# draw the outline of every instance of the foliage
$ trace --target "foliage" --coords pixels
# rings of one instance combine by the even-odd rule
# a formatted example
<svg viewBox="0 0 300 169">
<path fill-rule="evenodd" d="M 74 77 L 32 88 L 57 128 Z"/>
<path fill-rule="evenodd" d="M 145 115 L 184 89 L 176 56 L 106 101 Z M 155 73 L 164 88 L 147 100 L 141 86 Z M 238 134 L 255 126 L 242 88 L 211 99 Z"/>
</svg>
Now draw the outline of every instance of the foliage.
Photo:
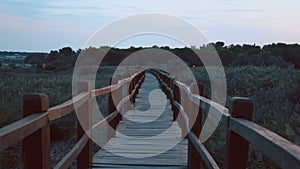
<svg viewBox="0 0 300 169">
<path fill-rule="evenodd" d="M 283 62 L 283 58 L 270 56 L 270 51 L 261 52 L 259 48 L 251 45 L 239 46 L 230 46 L 232 54 L 237 54 L 251 56 L 253 60 L 249 59 L 247 62 L 241 63 L 245 59 L 241 59 L 230 67 L 225 68 L 225 72 L 227 81 L 227 100 L 234 96 L 238 96 L 249 97 L 254 101 L 255 105 L 253 117 L 253 121 L 273 131 L 299 145 L 300 141 L 299 137 L 300 133 L 300 86 L 300 75 L 299 69 L 295 69 L 285 62 Z M 22 100 L 21 98 L 24 93 L 45 93 L 49 96 L 51 106 L 60 104 L 71 98 L 72 80 L 71 71 L 60 72 L 55 74 L 45 72 L 35 73 L 30 69 L 26 70 L 15 69 L 13 70 L 0 68 L 0 93 L 2 97 L 0 99 L 0 127 L 22 118 Z M 222 164 L 222 154 L 224 146 L 224 128 L 219 127 L 214 135 L 208 142 L 208 147 L 210 151 L 217 160 L 219 164 Z M 255 149 L 251 148 L 250 155 L 249 168 L 268 168 L 273 167 L 265 157 Z M 109 84 L 109 79 L 112 75 L 115 69 L 114 67 L 101 67 L 96 78 L 96 88 L 104 87 Z M 205 83 L 205 96 L 210 98 L 210 82 L 205 68 L 200 67 L 192 69 L 197 81 Z M 71 55 L 75 56 L 75 52 L 68 48 L 54 52 L 46 60 L 50 63 L 66 63 L 62 59 L 60 62 L 58 58 L 65 58 Z M 105 112 L 108 109 L 102 101 L 108 98 L 100 98 L 100 109 Z M 190 52 L 188 48 L 186 49 L 174 49 L 177 53 L 186 54 Z M 262 64 L 256 61 L 262 58 L 266 58 L 264 62 L 270 64 Z M 127 54 L 141 49 L 133 48 L 129 48 Z M 218 43 L 218 48 L 229 48 L 220 43 Z M 55 67 L 53 70 L 57 71 L 62 69 Z M 222 140 L 219 136 L 223 133 Z M 69 58 L 70 62 L 75 58 Z M 238 67 L 233 65 L 243 65 Z M 191 59 L 187 56 L 186 60 Z"/>
<path fill-rule="evenodd" d="M 54 106 L 62 103 L 66 101 L 72 97 L 72 76 L 71 72 L 60 72 L 59 74 L 45 73 L 35 73 L 28 69 L 26 73 L 24 70 L 17 70 L 12 71 L 5 69 L 0 69 L 0 95 L 2 96 L 0 99 L 0 127 L 10 123 L 22 117 L 22 95 L 26 93 L 44 93 L 48 95 L 50 100 L 50 106 Z M 98 70 L 98 74 L 96 77 L 96 87 L 103 87 L 109 84 L 109 79 L 112 75 L 114 68 L 107 67 L 103 67 Z"/>
<path fill-rule="evenodd" d="M 36 65 L 38 68 L 42 68 L 44 61 L 45 63 L 45 57 L 47 56 L 40 54 L 30 54 L 32 55 L 28 55 L 25 59 L 24 62 L 28 64 Z"/>
<path fill-rule="evenodd" d="M 48 95 L 50 100 L 50 107 L 63 103 L 72 97 L 72 76 L 71 72 L 60 72 L 59 74 L 47 73 L 36 73 L 31 69 L 14 69 L 12 72 L 10 69 L 0 68 L 0 128 L 15 121 L 22 118 L 22 95 L 26 93 L 44 93 Z M 72 147 L 76 141 L 76 117 L 73 113 L 61 119 L 55 121 L 51 123 L 51 136 L 52 144 L 51 153 L 52 165 L 57 163 Z M 17 144 L 6 150 L 0 153 L 0 168 L 21 168 L 21 145 Z M 107 86 L 109 84 L 109 80 L 116 68 L 110 67 L 101 67 L 98 71 L 95 84 L 96 88 Z M 104 114 L 107 114 L 107 104 L 108 100 L 105 96 L 97 100 L 99 107 Z"/>
<path fill-rule="evenodd" d="M 67 75 L 58 75 L 60 76 L 49 74 L 30 74 L 23 72 L 15 73 L 7 71 L 2 71 L 0 75 L 0 92 L 1 96 L 0 107 L 0 126 L 5 125 L 20 118 L 22 115 L 21 104 L 22 106 L 22 95 L 26 93 L 45 93 L 49 96 L 51 105 L 55 105 L 63 102 L 70 98 L 71 90 L 71 76 Z"/>
<path fill-rule="evenodd" d="M 300 58 L 298 55 L 300 52 L 300 45 L 296 44 L 285 44 L 281 43 L 268 45 L 262 47 L 255 45 L 244 44 L 242 45 L 232 45 L 226 46 L 224 42 L 218 42 L 205 45 L 198 48 L 194 46 L 190 48 L 186 47 L 182 48 L 171 48 L 167 46 L 157 47 L 159 46 L 154 45 L 150 48 L 162 49 L 170 52 L 174 54 L 184 61 L 190 67 L 197 66 L 195 67 L 203 66 L 203 64 L 197 55 L 204 57 L 209 57 L 213 54 L 218 54 L 222 62 L 225 67 L 250 65 L 257 66 L 267 66 L 274 65 L 283 68 L 291 67 L 300 68 Z M 72 69 L 78 56 L 83 53 L 88 54 L 106 53 L 101 63 L 102 65 L 115 66 L 119 65 L 126 57 L 140 50 L 149 49 L 149 47 L 139 47 L 137 48 L 132 46 L 126 49 L 120 49 L 103 46 L 98 48 L 92 47 L 85 49 L 80 49 L 75 52 L 71 47 L 65 47 L 56 51 L 55 49 L 48 54 L 37 53 L 29 55 L 25 60 L 26 63 L 35 64 L 39 68 L 43 68 L 44 70 L 57 71 L 62 71 Z M 216 49 L 217 53 L 214 52 Z"/>
<path fill-rule="evenodd" d="M 271 66 L 267 67 L 265 66 L 257 67 L 248 65 L 248 66 L 225 68 L 225 72 L 227 81 L 227 101 L 226 105 L 228 108 L 230 98 L 235 96 L 248 97 L 252 99 L 254 103 L 253 121 L 264 127 L 265 127 L 280 135 L 298 145 L 300 145 L 300 141 L 299 137 L 300 133 L 300 95 L 299 93 L 300 73 L 298 69 L 294 69 L 290 67 L 284 69 L 276 66 Z M 222 158 L 220 158 L 220 153 L 223 148 L 224 150 L 225 138 L 224 134 L 225 132 L 224 128 L 221 123 L 213 136 L 206 145 L 215 158 L 220 160 L 217 163 L 222 164 Z M 248 163 L 248 168 L 276 168 L 270 161 L 257 150 L 254 148 L 250 148 L 250 159 Z M 197 81 L 205 83 L 205 96 L 210 98 L 210 83 L 205 68 L 194 68 L 193 72 Z"/>
</svg>

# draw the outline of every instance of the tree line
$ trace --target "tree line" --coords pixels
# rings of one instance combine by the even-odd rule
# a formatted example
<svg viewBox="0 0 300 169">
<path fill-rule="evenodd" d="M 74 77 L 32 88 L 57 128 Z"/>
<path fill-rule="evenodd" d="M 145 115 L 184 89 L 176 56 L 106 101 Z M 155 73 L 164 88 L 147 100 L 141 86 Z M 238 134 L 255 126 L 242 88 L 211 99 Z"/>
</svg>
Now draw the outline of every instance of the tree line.
<svg viewBox="0 0 300 169">
<path fill-rule="evenodd" d="M 82 52 L 87 52 L 90 50 L 100 50 L 105 48 L 108 52 L 102 60 L 101 65 L 116 66 L 120 64 L 126 57 L 135 52 L 148 48 L 155 48 L 165 50 L 171 52 L 186 62 L 187 65 L 191 67 L 201 67 L 203 64 L 197 55 L 209 57 L 211 51 L 211 47 L 215 48 L 224 66 L 228 67 L 249 65 L 260 66 L 269 66 L 274 65 L 282 68 L 289 67 L 300 68 L 300 59 L 299 55 L 300 51 L 300 44 L 294 44 L 276 43 L 265 45 L 261 47 L 254 44 L 233 45 L 226 46 L 224 42 L 217 42 L 204 45 L 198 48 L 194 46 L 181 48 L 171 48 L 167 46 L 159 47 L 155 45 L 151 47 L 132 47 L 125 49 L 105 47 L 96 48 L 92 47 L 85 49 L 79 49 L 76 51 L 69 47 L 65 47 L 58 50 L 51 50 L 48 54 L 38 53 L 33 53 L 26 57 L 25 63 L 36 65 L 37 69 L 43 70 L 58 71 L 70 69 L 74 67 L 78 55 Z"/>
</svg>

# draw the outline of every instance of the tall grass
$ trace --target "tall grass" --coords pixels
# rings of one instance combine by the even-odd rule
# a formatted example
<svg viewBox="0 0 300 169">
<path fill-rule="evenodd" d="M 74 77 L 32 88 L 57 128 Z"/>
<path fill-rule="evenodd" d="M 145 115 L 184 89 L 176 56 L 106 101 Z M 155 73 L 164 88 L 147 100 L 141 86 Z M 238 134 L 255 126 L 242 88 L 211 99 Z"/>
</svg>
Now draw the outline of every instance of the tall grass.
<svg viewBox="0 0 300 169">
<path fill-rule="evenodd" d="M 60 104 L 72 98 L 72 71 L 59 72 L 37 73 L 31 69 L 15 69 L 13 70 L 4 68 L 0 70 L 0 128 L 22 118 L 22 96 L 26 93 L 43 93 L 49 96 L 50 107 Z M 62 158 L 72 147 L 76 142 L 76 115 L 72 113 L 61 119 L 55 121 L 51 123 L 51 137 L 52 141 L 51 148 L 51 152 L 52 166 L 58 163 Z M 0 153 L 0 168 L 22 168 L 21 145 L 20 143 Z M 109 85 L 109 80 L 115 69 L 114 67 L 103 67 L 99 68 L 95 83 L 95 87 L 98 88 Z M 107 104 L 108 100 L 107 97 L 102 97 L 97 99 L 99 107 L 104 114 L 107 114 Z"/>
</svg>

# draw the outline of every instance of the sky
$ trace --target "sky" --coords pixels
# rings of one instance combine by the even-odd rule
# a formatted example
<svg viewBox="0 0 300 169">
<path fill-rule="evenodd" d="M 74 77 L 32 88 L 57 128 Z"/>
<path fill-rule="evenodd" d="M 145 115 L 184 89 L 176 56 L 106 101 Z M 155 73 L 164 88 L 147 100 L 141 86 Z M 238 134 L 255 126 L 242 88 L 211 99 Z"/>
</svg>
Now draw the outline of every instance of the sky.
<svg viewBox="0 0 300 169">
<path fill-rule="evenodd" d="M 280 42 L 289 43 L 300 43 L 300 12 L 299 8 L 300 4 L 300 0 L 253 0 L 249 1 L 243 0 L 155 0 L 148 1 L 142 0 L 43 0 L 1 0 L 0 5 L 0 51 L 24 51 L 47 52 L 69 46 L 75 50 L 84 47 L 89 38 L 102 28 L 114 21 L 127 16 L 143 13 L 161 13 L 171 15 L 187 21 L 196 27 L 207 38 L 209 42 L 223 41 L 227 44 L 254 44 L 261 45 Z M 156 36 L 150 37 L 136 37 L 123 43 L 118 47 L 143 46 L 150 46 L 154 45 L 175 47 L 179 45 L 171 39 Z M 189 44 L 197 46 L 200 44 Z"/>
</svg>

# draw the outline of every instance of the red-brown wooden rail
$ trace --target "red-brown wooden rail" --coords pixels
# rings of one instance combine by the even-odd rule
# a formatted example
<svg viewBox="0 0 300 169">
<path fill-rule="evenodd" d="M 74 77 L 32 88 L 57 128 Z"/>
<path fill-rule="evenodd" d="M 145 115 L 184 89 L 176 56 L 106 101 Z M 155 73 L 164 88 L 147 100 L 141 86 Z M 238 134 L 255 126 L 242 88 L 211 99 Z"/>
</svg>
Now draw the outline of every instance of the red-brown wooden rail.
<svg viewBox="0 0 300 169">
<path fill-rule="evenodd" d="M 57 169 L 61 169 L 68 168 L 73 162 L 77 161 L 77 168 L 82 169 L 92 167 L 92 153 L 91 148 L 92 142 L 88 136 L 89 133 L 96 129 L 104 129 L 107 123 L 111 125 L 114 129 L 120 118 L 120 109 L 124 109 L 128 105 L 129 101 L 134 100 L 137 94 L 139 88 L 143 80 L 145 71 L 141 71 L 129 77 L 122 79 L 119 83 L 102 88 L 92 90 L 91 82 L 78 82 L 78 95 L 75 97 L 61 104 L 51 108 L 49 108 L 49 99 L 47 95 L 43 94 L 25 94 L 23 97 L 23 118 L 15 122 L 0 129 L 0 151 L 2 151 L 16 143 L 22 141 L 23 168 L 28 169 L 38 168 L 43 169 L 51 169 L 50 152 L 50 122 L 63 117 L 68 114 L 74 111 L 77 106 L 79 114 L 77 114 L 82 120 L 78 122 L 77 133 L 78 141 L 71 150 L 54 168 Z M 92 126 L 92 102 L 93 98 L 104 94 L 110 94 L 114 92 L 121 94 L 116 103 L 117 106 L 113 107 L 114 105 L 110 99 L 109 105 L 110 103 L 109 115 L 97 123 Z M 114 136 L 109 130 L 110 136 Z"/>
<path fill-rule="evenodd" d="M 250 98 L 236 97 L 231 98 L 231 102 L 230 115 L 228 109 L 204 97 L 203 96 L 203 84 L 196 83 L 191 81 L 187 81 L 188 85 L 178 81 L 175 78 L 164 71 L 153 69 L 151 71 L 158 79 L 164 92 L 171 101 L 170 101 L 174 115 L 174 120 L 177 120 L 183 131 L 183 136 L 187 135 L 189 141 L 188 148 L 188 168 L 201 168 L 203 162 L 209 168 L 214 169 L 218 168 L 233 169 L 245 169 L 248 158 L 249 143 L 258 149 L 278 166 L 282 168 L 291 169 L 300 169 L 300 147 L 271 131 L 252 122 L 253 103 Z M 202 109 L 207 111 L 211 109 L 221 115 L 221 121 L 225 123 L 227 132 L 226 141 L 226 149 L 224 155 L 224 166 L 218 166 L 213 158 L 199 139 L 201 133 L 202 123 Z"/>
</svg>

